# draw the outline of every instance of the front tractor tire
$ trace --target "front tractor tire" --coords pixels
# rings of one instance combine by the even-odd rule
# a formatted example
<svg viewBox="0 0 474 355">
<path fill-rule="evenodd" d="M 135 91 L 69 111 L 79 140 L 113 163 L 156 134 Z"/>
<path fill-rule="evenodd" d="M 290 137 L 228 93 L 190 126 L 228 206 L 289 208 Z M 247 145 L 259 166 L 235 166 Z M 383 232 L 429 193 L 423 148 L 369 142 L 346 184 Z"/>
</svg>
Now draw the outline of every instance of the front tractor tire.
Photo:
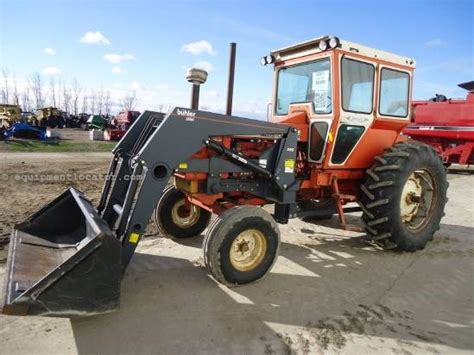
<svg viewBox="0 0 474 355">
<path fill-rule="evenodd" d="M 368 237 L 384 249 L 396 249 L 412 252 L 424 248 L 428 242 L 433 239 L 433 235 L 440 227 L 440 221 L 444 214 L 444 208 L 447 201 L 447 185 L 446 170 L 440 158 L 432 148 L 424 144 L 413 142 L 400 142 L 388 150 L 381 156 L 376 156 L 374 165 L 367 170 L 365 180 L 361 187 L 361 194 L 360 203 Z"/>
<path fill-rule="evenodd" d="M 239 206 L 230 209 L 221 214 L 213 223 L 208 230 L 203 244 L 205 265 L 210 273 L 217 281 L 230 287 L 241 284 L 249 283 L 263 278 L 271 269 L 277 259 L 280 243 L 280 234 L 277 224 L 271 215 L 260 207 L 250 206 Z"/>
<path fill-rule="evenodd" d="M 176 186 L 168 186 L 164 191 L 155 210 L 154 217 L 155 223 L 162 234 L 170 238 L 183 239 L 198 236 L 207 228 L 211 218 L 210 212 L 198 206 L 187 203 L 185 194 L 174 187 Z"/>
</svg>

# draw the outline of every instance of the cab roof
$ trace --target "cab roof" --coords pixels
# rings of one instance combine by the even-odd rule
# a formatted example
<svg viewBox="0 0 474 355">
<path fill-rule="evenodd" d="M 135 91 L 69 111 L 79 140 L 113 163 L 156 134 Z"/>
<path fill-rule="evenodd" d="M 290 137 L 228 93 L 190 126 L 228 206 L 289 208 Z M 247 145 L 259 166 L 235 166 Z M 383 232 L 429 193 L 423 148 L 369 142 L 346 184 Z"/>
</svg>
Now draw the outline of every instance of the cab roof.
<svg viewBox="0 0 474 355">
<path fill-rule="evenodd" d="M 327 41 L 332 38 L 336 38 L 338 41 L 338 45 L 336 48 L 349 52 L 356 53 L 371 58 L 378 59 L 413 68 L 415 68 L 415 60 L 411 58 L 401 56 L 388 52 L 372 48 L 355 43 L 340 39 L 334 36 L 327 35 L 302 42 L 272 51 L 271 53 L 274 57 L 276 61 L 291 59 L 303 56 L 322 52 L 318 46 L 321 41 Z M 328 47 L 326 51 L 330 51 L 332 49 Z"/>
</svg>

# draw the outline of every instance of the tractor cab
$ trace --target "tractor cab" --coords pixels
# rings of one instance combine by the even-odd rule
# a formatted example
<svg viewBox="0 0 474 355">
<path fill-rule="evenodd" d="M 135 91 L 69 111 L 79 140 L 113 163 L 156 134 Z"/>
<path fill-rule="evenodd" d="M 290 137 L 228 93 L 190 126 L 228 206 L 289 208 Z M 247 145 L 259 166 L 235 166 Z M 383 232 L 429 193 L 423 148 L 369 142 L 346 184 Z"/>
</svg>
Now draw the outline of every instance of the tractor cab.
<svg viewBox="0 0 474 355">
<path fill-rule="evenodd" d="M 336 37 L 324 36 L 318 38 L 273 51 L 261 60 L 263 65 L 274 64 L 273 100 L 270 121 L 297 126 L 300 130 L 300 141 L 308 144 L 308 161 L 321 164 L 327 168 L 361 168 L 369 165 L 368 159 L 373 159 L 373 154 L 369 154 L 364 150 L 353 150 L 361 142 L 369 151 L 373 145 L 378 150 L 386 148 L 380 146 L 379 140 L 380 134 L 384 135 L 387 146 L 391 145 L 397 136 L 409 120 L 412 80 L 415 60 L 342 40 Z M 378 144 L 370 144 L 376 140 Z"/>
</svg>

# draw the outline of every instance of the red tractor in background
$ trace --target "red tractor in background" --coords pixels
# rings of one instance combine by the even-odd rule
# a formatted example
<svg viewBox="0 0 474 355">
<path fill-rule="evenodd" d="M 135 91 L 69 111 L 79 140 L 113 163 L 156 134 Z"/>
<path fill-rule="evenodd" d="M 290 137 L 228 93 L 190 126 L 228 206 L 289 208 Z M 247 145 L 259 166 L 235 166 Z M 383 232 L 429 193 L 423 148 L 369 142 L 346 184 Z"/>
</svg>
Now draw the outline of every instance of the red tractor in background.
<svg viewBox="0 0 474 355">
<path fill-rule="evenodd" d="M 442 157 L 445 165 L 449 166 L 453 164 L 469 165 L 474 163 L 474 81 L 464 83 L 457 85 L 468 91 L 466 99 L 448 99 L 443 95 L 437 95 L 433 98 L 427 101 L 414 101 L 412 104 L 412 124 L 406 127 L 403 131 L 404 134 L 409 136 L 413 139 L 432 146 Z"/>
<path fill-rule="evenodd" d="M 104 140 L 120 140 L 124 136 L 126 132 L 137 118 L 140 116 L 140 112 L 136 111 L 124 111 L 116 115 L 114 119 L 112 119 L 111 124 L 112 127 L 107 128 L 104 132 Z"/>
</svg>

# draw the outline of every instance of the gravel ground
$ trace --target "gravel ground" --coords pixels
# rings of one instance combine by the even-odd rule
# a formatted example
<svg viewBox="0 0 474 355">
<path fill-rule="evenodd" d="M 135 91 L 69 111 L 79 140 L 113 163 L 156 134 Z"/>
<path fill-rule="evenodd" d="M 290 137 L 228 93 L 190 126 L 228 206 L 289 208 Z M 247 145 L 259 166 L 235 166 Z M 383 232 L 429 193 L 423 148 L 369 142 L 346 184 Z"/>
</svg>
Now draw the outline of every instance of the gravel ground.
<svg viewBox="0 0 474 355">
<path fill-rule="evenodd" d="M 122 284 L 121 309 L 111 314 L 76 320 L 29 317 L 0 317 L 0 348 L 2 354 L 179 353 L 262 353 L 266 354 L 307 353 L 391 353 L 395 354 L 426 353 L 472 353 L 474 349 L 473 260 L 474 238 L 474 174 L 459 169 L 450 174 L 449 201 L 441 229 L 425 250 L 414 253 L 383 252 L 370 246 L 362 235 L 337 229 L 336 218 L 319 225 L 293 220 L 287 225 L 281 226 L 282 244 L 279 258 L 273 271 L 262 281 L 246 286 L 229 289 L 215 283 L 203 268 L 201 248 L 202 237 L 179 243 L 160 237 L 152 224 L 131 263 Z M 110 154 L 12 154 L 0 156 L 0 237 L 8 238 L 12 224 L 20 221 L 71 185 L 83 190 L 93 201 L 97 201 L 102 184 L 100 180 L 35 181 L 24 177 L 64 174 L 104 174 Z M 0 264 L 0 278 L 4 276 L 5 264 Z M 350 216 L 351 223 L 358 223 L 358 216 Z"/>
</svg>

